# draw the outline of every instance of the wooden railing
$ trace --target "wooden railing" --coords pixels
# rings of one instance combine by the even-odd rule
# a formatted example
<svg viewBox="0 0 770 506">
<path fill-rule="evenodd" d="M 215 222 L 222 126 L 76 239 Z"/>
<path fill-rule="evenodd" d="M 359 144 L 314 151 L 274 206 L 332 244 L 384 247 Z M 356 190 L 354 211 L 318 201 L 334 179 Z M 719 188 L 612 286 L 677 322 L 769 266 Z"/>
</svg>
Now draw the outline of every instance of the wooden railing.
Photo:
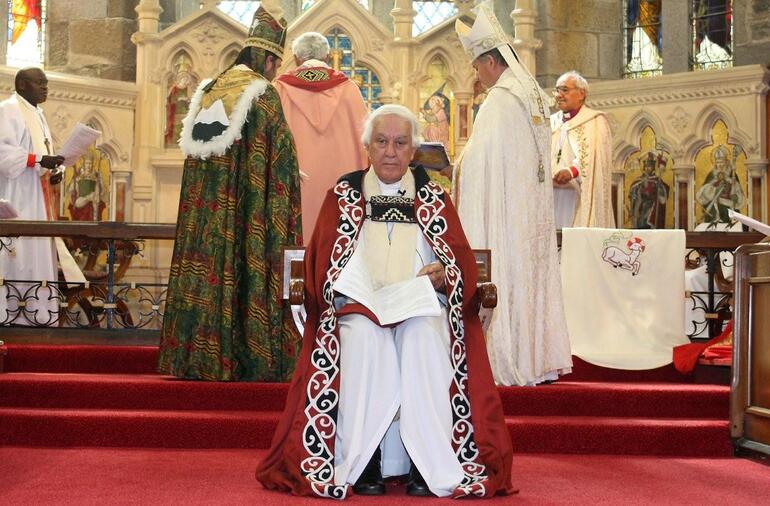
<svg viewBox="0 0 770 506">
<path fill-rule="evenodd" d="M 67 328 L 80 327 L 126 330 L 157 329 L 162 321 L 166 286 L 161 284 L 125 283 L 123 279 L 133 255 L 142 253 L 145 240 L 174 240 L 176 228 L 174 224 L 124 223 L 114 222 L 49 222 L 0 220 L 0 254 L 5 254 L 4 249 L 12 248 L 13 238 L 26 236 L 63 237 L 73 246 L 87 253 L 89 261 L 106 254 L 106 263 L 101 270 L 88 272 L 89 284 L 72 287 L 60 280 L 2 280 L 3 284 L 10 290 L 16 290 L 18 301 L 44 284 L 59 303 L 60 313 L 43 318 L 36 318 L 36 325 L 64 332 Z M 733 251 L 740 245 L 757 243 L 765 236 L 752 232 L 706 232 L 686 232 L 687 262 L 690 266 L 703 265 L 708 276 L 708 291 L 687 293 L 704 315 L 703 321 L 693 322 L 698 329 L 708 328 L 708 336 L 718 335 L 725 320 L 731 317 L 732 285 L 721 277 L 721 266 L 731 264 Z M 19 325 L 17 318 L 25 312 L 26 306 L 14 314 L 0 314 L 0 334 L 4 327 Z M 729 252 L 729 258 L 720 260 L 720 253 Z M 559 245 L 562 235 L 558 232 Z M 16 286 L 24 286 L 23 292 Z"/>
</svg>

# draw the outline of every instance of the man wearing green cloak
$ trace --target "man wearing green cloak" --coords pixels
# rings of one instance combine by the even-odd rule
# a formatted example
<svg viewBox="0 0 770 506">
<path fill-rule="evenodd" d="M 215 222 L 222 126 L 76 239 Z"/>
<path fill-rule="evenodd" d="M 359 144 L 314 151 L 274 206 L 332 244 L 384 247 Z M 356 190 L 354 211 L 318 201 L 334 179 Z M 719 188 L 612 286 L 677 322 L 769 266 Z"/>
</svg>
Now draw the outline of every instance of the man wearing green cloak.
<svg viewBox="0 0 770 506">
<path fill-rule="evenodd" d="M 265 2 L 256 12 L 245 45 L 234 65 L 212 80 L 202 82 L 191 102 L 179 143 L 186 157 L 182 182 L 178 218 L 161 339 L 158 371 L 183 378 L 217 381 L 283 381 L 291 376 L 300 337 L 294 327 L 289 305 L 281 301 L 282 246 L 302 245 L 300 183 L 294 142 L 285 119 L 278 94 L 270 83 L 281 63 L 287 25 L 276 2 Z"/>
</svg>

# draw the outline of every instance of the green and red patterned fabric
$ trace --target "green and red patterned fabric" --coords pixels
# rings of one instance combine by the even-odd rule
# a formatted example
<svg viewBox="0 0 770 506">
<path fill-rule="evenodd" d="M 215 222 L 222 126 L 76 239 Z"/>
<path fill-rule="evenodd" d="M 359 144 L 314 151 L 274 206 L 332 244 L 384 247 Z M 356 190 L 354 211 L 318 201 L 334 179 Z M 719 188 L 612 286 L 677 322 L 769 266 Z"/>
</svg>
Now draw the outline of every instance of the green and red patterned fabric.
<svg viewBox="0 0 770 506">
<path fill-rule="evenodd" d="M 286 123 L 276 90 L 254 72 L 254 82 L 261 80 L 267 87 L 250 102 L 237 139 L 221 154 L 213 153 L 207 156 L 188 156 L 185 161 L 175 242 L 160 345 L 159 372 L 183 378 L 219 381 L 286 381 L 291 375 L 301 339 L 295 328 L 288 303 L 281 300 L 282 247 L 302 245 L 300 183 L 294 141 Z M 190 127 L 211 86 L 204 83 L 197 94 L 197 104 L 191 111 Z M 243 81 L 243 71 L 235 67 L 220 75 L 216 81 L 226 82 L 229 73 L 238 73 L 238 80 Z M 230 88 L 239 94 L 225 101 L 231 104 L 246 93 L 246 85 Z"/>
</svg>

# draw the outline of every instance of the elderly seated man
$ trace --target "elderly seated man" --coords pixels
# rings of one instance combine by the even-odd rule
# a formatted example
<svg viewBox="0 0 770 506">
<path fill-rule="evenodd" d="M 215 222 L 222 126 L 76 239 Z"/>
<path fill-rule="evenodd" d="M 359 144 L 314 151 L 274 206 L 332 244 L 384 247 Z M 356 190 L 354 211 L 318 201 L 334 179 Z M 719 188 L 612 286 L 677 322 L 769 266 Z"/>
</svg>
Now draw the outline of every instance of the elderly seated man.
<svg viewBox="0 0 770 506">
<path fill-rule="evenodd" d="M 257 477 L 266 488 L 324 497 L 343 498 L 349 494 L 380 495 L 386 493 L 383 476 L 408 474 L 407 493 L 411 495 L 464 496 L 490 496 L 511 491 L 510 476 L 512 448 L 487 356 L 477 312 L 476 263 L 450 198 L 421 168 L 408 169 L 420 140 L 416 116 L 401 105 L 384 105 L 367 117 L 362 138 L 372 167 L 344 175 L 327 195 L 305 256 L 305 276 L 307 321 L 301 355 L 291 384 L 286 407 L 265 460 L 258 466 Z M 361 282 L 380 288 L 424 275 L 429 278 L 428 295 L 440 299 L 437 316 L 415 316 L 391 325 L 380 325 L 371 310 L 335 291 L 335 283 L 346 268 L 357 265 L 354 276 L 367 278 Z"/>
</svg>

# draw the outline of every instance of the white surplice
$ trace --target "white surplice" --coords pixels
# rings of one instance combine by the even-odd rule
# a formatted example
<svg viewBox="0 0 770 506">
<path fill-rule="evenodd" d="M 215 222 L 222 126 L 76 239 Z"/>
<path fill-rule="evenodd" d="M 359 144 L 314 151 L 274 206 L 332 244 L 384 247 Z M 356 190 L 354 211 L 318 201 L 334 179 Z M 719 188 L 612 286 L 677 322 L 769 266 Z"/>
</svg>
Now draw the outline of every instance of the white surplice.
<svg viewBox="0 0 770 506">
<path fill-rule="evenodd" d="M 463 226 L 472 248 L 487 248 L 492 250 L 492 280 L 498 287 L 498 303 L 487 334 L 487 348 L 495 379 L 498 384 L 533 384 L 552 379 L 571 370 L 572 363 L 561 292 L 553 207 L 553 191 L 550 176 L 550 132 L 546 117 L 530 109 L 528 100 L 519 98 L 532 92 L 530 83 L 520 81 L 508 68 L 490 90 L 476 118 L 472 135 L 467 144 L 455 175 L 455 197 Z M 544 165 L 544 174 L 538 174 L 540 162 Z"/>
<path fill-rule="evenodd" d="M 551 144 L 552 166 L 554 174 L 559 170 L 573 166 L 579 171 L 579 178 L 560 188 L 555 193 L 557 217 L 557 228 L 572 227 L 595 227 L 614 228 L 615 222 L 612 207 L 611 187 L 612 183 L 612 158 L 611 131 L 605 113 L 591 109 L 584 105 L 573 118 L 563 122 L 564 113 L 560 111 L 550 116 L 552 137 Z M 570 221 L 567 209 L 572 204 L 575 216 Z"/>
<path fill-rule="evenodd" d="M 40 176 L 47 170 L 39 165 L 27 167 L 28 154 L 35 154 L 37 159 L 48 153 L 40 137 L 50 140 L 50 132 L 41 109 L 30 104 L 17 93 L 0 103 L 0 199 L 7 199 L 17 211 L 19 220 L 47 220 L 46 207 Z M 9 280 L 56 281 L 55 247 L 50 237 L 22 237 L 12 239 L 13 253 L 6 250 L 0 251 L 0 277 Z M 27 302 L 27 314 L 38 311 L 34 318 L 39 323 L 47 323 L 53 319 L 58 308 L 58 299 L 47 300 L 54 294 L 51 289 L 41 287 Z M 6 309 L 16 311 L 18 298 L 13 290 L 9 294 L 7 285 L 0 286 L 0 322 L 7 320 Z M 29 285 L 15 284 L 23 292 L 18 295 L 24 297 Z M 16 324 L 30 323 L 23 315 L 12 322 Z M 27 117 L 37 122 L 28 127 Z"/>
<path fill-rule="evenodd" d="M 381 327 L 364 316 L 356 314 L 344 315 L 339 318 L 339 332 L 341 345 L 340 398 L 335 447 L 335 481 L 337 485 L 355 483 L 379 445 L 382 451 L 382 470 L 385 477 L 409 473 L 411 458 L 433 493 L 439 496 L 449 496 L 463 479 L 463 472 L 452 446 L 452 412 L 448 393 L 453 376 L 449 355 L 449 333 L 446 309 L 442 309 L 441 315 L 411 318 L 393 327 Z M 414 275 L 425 265 L 436 261 L 435 255 L 422 234 L 418 232 L 414 253 Z M 361 232 L 354 255 L 365 255 L 366 229 Z M 399 183 L 388 185 L 380 183 L 383 195 L 395 195 L 399 188 Z M 388 235 L 392 236 L 394 224 L 388 223 Z M 339 306 L 344 305 L 345 300 L 337 300 Z"/>
</svg>

